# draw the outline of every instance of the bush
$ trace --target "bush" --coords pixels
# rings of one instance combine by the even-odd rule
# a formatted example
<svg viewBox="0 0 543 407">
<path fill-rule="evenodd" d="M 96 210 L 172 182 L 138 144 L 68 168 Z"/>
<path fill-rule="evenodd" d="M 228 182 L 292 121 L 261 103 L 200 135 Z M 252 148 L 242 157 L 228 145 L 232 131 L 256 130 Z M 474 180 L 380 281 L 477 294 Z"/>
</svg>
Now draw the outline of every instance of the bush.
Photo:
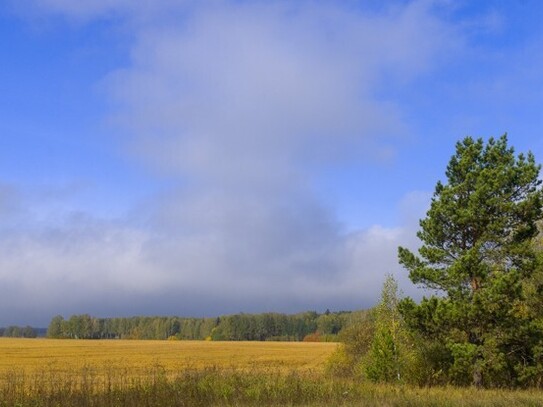
<svg viewBox="0 0 543 407">
<path fill-rule="evenodd" d="M 353 355 L 349 354 L 346 349 L 345 344 L 340 344 L 334 352 L 329 358 L 326 362 L 325 369 L 326 375 L 333 377 L 337 377 L 344 378 L 351 377 L 355 376 L 355 371 L 356 361 L 353 357 Z"/>
<path fill-rule="evenodd" d="M 303 342 L 320 342 L 321 340 L 320 341 L 321 336 L 320 333 L 317 332 L 306 335 L 303 339 Z"/>
</svg>

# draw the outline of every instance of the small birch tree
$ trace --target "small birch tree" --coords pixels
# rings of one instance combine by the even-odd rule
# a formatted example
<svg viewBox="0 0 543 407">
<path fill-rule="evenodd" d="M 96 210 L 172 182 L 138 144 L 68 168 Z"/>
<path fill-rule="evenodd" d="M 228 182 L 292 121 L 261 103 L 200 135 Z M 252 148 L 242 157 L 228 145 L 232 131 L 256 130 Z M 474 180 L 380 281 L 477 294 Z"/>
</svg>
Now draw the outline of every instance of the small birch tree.
<svg viewBox="0 0 543 407">
<path fill-rule="evenodd" d="M 414 365 L 413 361 L 416 357 L 412 341 L 403 323 L 402 317 L 398 309 L 399 295 L 397 282 L 391 275 L 387 275 L 383 287 L 380 301 L 375 311 L 375 332 L 368 352 L 364 361 L 366 374 L 369 379 L 376 382 L 384 382 L 405 381 L 404 373 Z"/>
</svg>

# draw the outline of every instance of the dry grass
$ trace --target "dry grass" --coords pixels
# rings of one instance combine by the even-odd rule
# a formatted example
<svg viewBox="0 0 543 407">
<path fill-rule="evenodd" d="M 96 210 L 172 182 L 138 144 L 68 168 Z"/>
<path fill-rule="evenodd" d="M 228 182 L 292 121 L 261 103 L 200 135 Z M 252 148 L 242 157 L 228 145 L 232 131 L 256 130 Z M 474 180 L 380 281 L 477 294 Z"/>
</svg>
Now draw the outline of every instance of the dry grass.
<svg viewBox="0 0 543 407">
<path fill-rule="evenodd" d="M 319 407 L 329 406 L 402 407 L 484 407 L 543 406 L 543 394 L 536 390 L 513 391 L 509 390 L 479 390 L 472 388 L 421 388 L 396 385 L 378 385 L 356 380 L 336 379 L 313 373 L 282 373 L 275 371 L 239 371 L 226 369 L 185 370 L 170 378 L 162 374 L 160 370 L 150 369 L 146 377 L 120 381 L 112 377 L 105 381 L 96 379 L 93 372 L 85 371 L 50 374 L 46 372 L 28 376 L 15 374 L 6 374 L 4 385 L 0 386 L 0 407 L 122 407 L 145 406 L 149 407 L 248 406 L 296 406 Z"/>
<path fill-rule="evenodd" d="M 193 341 L 153 341 L 131 340 L 64 340 L 42 339 L 16 339 L 0 338 L 0 374 L 14 369 L 30 373 L 46 369 L 60 372 L 79 370 L 83 367 L 97 369 L 103 368 L 128 370 L 136 375 L 149 370 L 153 366 L 160 366 L 167 372 L 176 372 L 187 368 L 196 369 L 210 367 L 257 370 L 270 368 L 287 371 L 322 371 L 325 361 L 337 346 L 332 343 L 267 342 L 215 342 Z"/>
<path fill-rule="evenodd" d="M 219 342 L 171 341 L 103 341 L 24 339 L 0 339 L 0 407 L 25 407 L 146 406 L 150 407 L 195 406 L 351 406 L 395 406 L 399 407 L 432 406 L 470 407 L 475 406 L 502 407 L 543 405 L 543 393 L 538 390 L 478 390 L 471 388 L 421 388 L 405 386 L 377 385 L 357 380 L 333 378 L 323 374 L 321 366 L 337 345 L 328 343 Z"/>
</svg>

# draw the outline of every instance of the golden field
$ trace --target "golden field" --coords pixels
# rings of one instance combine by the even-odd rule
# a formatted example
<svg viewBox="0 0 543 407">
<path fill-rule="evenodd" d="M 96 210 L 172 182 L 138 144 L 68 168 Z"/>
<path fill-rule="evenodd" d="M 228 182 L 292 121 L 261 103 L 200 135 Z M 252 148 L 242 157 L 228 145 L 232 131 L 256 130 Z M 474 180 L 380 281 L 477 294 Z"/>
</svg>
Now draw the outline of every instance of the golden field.
<svg viewBox="0 0 543 407">
<path fill-rule="evenodd" d="M 413 406 L 488 407 L 533 406 L 543 405 L 543 393 L 539 390 L 485 390 L 447 387 L 423 388 L 400 385 L 381 385 L 355 379 L 334 378 L 324 374 L 323 369 L 327 358 L 335 349 L 338 344 L 328 343 L 271 342 L 220 342 L 184 341 L 15 339 L 0 338 L 0 407 L 51 407 L 114 406 L 123 407 L 143 405 L 150 407 L 195 406 L 302 406 L 321 407 L 333 405 L 352 406 L 393 406 L 402 407 Z"/>
<path fill-rule="evenodd" d="M 137 374 L 158 366 L 171 373 L 188 368 L 198 368 L 212 367 L 242 369 L 270 369 L 304 371 L 322 371 L 326 359 L 335 349 L 338 344 L 330 343 L 279 342 L 227 342 L 181 341 L 107 340 L 17 339 L 0 338 L 0 374 L 15 370 L 30 373 L 39 371 L 50 370 L 61 372 L 66 371 L 77 371 L 84 367 L 100 370 L 123 370 Z"/>
</svg>

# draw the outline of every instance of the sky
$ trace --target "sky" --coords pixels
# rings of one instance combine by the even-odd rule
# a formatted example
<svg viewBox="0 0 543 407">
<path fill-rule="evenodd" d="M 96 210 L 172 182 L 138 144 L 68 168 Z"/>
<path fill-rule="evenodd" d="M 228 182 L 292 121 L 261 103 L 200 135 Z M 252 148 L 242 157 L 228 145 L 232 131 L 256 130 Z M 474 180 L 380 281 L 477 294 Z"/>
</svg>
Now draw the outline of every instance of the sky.
<svg viewBox="0 0 543 407">
<path fill-rule="evenodd" d="M 442 179 L 456 142 L 464 137 L 499 137 L 506 132 L 517 153 L 531 151 L 543 161 L 543 4 L 539 0 L 507 1 L 388 0 L 383 1 L 145 0 L 0 0 L 0 326 L 28 324 L 45 327 L 53 316 L 86 313 L 102 317 L 144 315 L 214 316 L 232 313 L 289 312 L 360 309 L 376 304 L 386 273 L 395 276 L 404 294 L 418 298 L 427 293 L 413 285 L 397 261 L 397 246 L 417 249 L 418 220 L 425 216 L 436 182 Z"/>
</svg>

